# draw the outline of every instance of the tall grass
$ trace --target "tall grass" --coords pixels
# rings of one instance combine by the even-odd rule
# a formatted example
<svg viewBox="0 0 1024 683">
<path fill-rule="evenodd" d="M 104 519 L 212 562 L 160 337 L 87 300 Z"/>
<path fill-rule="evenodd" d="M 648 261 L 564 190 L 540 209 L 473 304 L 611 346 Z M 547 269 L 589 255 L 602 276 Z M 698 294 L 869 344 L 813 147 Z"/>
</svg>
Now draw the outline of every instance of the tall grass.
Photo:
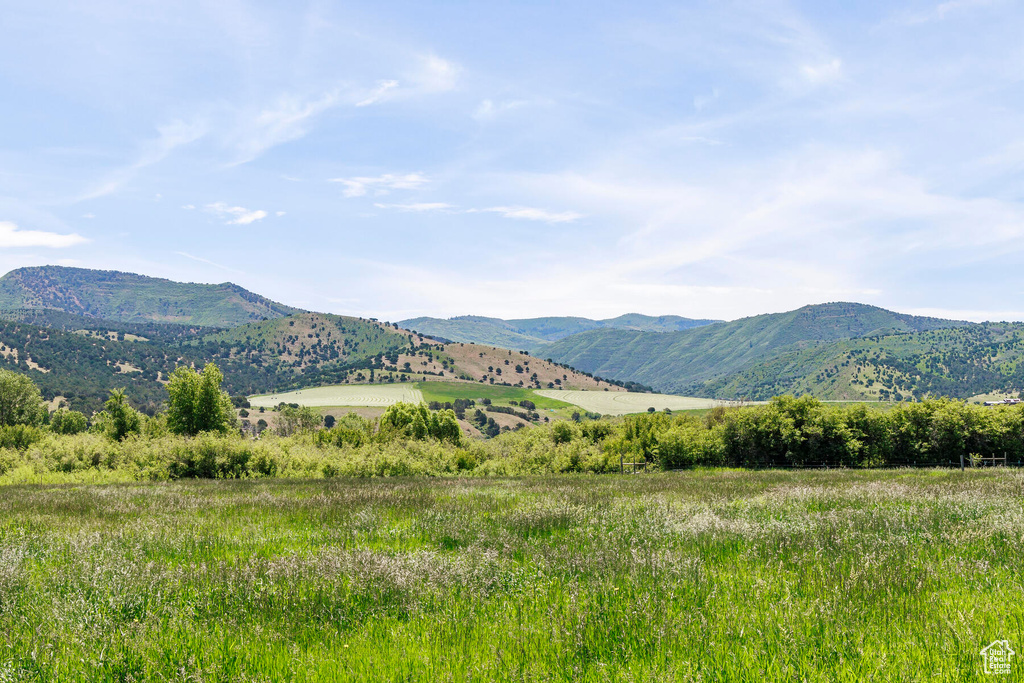
<svg viewBox="0 0 1024 683">
<path fill-rule="evenodd" d="M 1014 470 L 762 472 L 700 470 L 631 477 L 414 478 L 382 479 L 188 481 L 87 486 L 0 486 L 0 681 L 457 681 L 959 681 L 984 680 L 979 651 L 997 637 L 1024 646 L 1024 477 Z"/>
</svg>

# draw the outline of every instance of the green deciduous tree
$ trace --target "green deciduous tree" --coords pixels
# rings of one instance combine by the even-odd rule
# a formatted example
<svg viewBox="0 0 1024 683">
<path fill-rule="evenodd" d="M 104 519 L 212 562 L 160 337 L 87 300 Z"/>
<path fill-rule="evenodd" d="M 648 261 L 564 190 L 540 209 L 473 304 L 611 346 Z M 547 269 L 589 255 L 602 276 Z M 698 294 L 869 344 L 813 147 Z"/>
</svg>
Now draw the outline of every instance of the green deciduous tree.
<svg viewBox="0 0 1024 683">
<path fill-rule="evenodd" d="M 192 436 L 209 431 L 225 433 L 236 425 L 236 417 L 231 400 L 227 393 L 219 389 L 224 376 L 215 364 L 209 362 L 201 373 L 190 367 L 180 366 L 171 374 L 167 387 L 169 396 L 167 414 L 168 427 L 173 433 Z"/>
<path fill-rule="evenodd" d="M 42 422 L 45 411 L 39 389 L 29 377 L 10 370 L 0 370 L 0 426 L 8 426 L 18 424 L 37 425 Z"/>
<path fill-rule="evenodd" d="M 50 419 L 50 428 L 52 432 L 59 434 L 75 434 L 83 432 L 87 429 L 87 420 L 85 415 L 80 412 L 61 408 L 54 412 Z"/>
<path fill-rule="evenodd" d="M 396 403 L 389 407 L 382 416 L 380 422 L 380 433 L 386 438 L 391 435 L 399 434 L 418 439 L 432 438 L 457 444 L 461 441 L 461 430 L 454 412 L 448 409 L 435 412 L 429 412 L 424 404 Z"/>
<path fill-rule="evenodd" d="M 279 411 L 277 423 L 277 433 L 282 436 L 289 436 L 299 433 L 306 433 L 315 431 L 323 425 L 323 416 L 313 408 L 306 406 L 297 408 L 290 406 L 284 406 Z"/>
<path fill-rule="evenodd" d="M 104 411 L 98 416 L 104 432 L 113 440 L 120 441 L 132 434 L 140 433 L 142 424 L 142 416 L 131 407 L 122 388 L 111 391 L 110 398 L 105 402 Z"/>
</svg>

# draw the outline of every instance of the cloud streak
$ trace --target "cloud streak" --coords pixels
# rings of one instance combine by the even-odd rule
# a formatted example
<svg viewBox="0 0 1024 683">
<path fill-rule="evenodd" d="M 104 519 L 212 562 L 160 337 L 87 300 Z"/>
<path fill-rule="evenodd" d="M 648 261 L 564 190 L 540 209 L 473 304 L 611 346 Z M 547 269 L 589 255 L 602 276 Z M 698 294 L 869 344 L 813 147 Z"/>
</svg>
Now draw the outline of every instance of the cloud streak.
<svg viewBox="0 0 1024 683">
<path fill-rule="evenodd" d="M 224 220 L 227 225 L 248 225 L 263 219 L 269 215 L 267 211 L 262 209 L 252 210 L 238 206 L 231 206 L 223 202 L 216 202 L 216 203 L 205 205 L 204 210 L 217 216 Z"/>
<path fill-rule="evenodd" d="M 344 185 L 342 193 L 345 197 L 351 198 L 363 196 L 372 191 L 375 195 L 383 195 L 392 190 L 413 190 L 418 189 L 429 182 L 428 178 L 421 173 L 409 173 L 405 174 L 388 174 L 372 177 L 333 178 L 328 181 Z"/>
<path fill-rule="evenodd" d="M 75 202 L 92 200 L 116 193 L 137 176 L 143 169 L 158 164 L 179 148 L 198 141 L 209 132 L 208 124 L 204 121 L 191 121 L 175 120 L 157 127 L 158 136 L 141 144 L 137 160 L 110 173 L 101 181 L 75 198 Z"/>
<path fill-rule="evenodd" d="M 475 210 L 470 210 L 466 212 L 477 212 L 496 213 L 505 218 L 545 222 L 554 224 L 561 223 L 570 223 L 583 218 L 583 214 L 573 211 L 554 212 L 534 207 L 514 206 L 498 206 Z"/>
<path fill-rule="evenodd" d="M 242 109 L 235 122 L 235 129 L 228 137 L 228 144 L 237 155 L 231 165 L 238 165 L 252 161 L 273 147 L 302 138 L 308 134 L 315 119 L 343 102 L 339 89 L 332 89 L 314 96 L 303 96 L 292 94 L 282 94 L 271 104 L 261 107 L 255 111 Z"/>
<path fill-rule="evenodd" d="M 176 251 L 175 254 L 200 263 L 214 267 L 218 269 L 239 274 L 244 274 L 242 271 L 223 265 L 202 257 L 196 256 L 187 252 L 181 251 Z"/>
<path fill-rule="evenodd" d="M 441 211 L 452 212 L 455 208 L 452 204 L 438 202 L 428 203 L 423 203 L 394 204 L 374 203 L 375 207 L 383 209 L 393 209 L 405 212 L 424 212 Z"/>
<path fill-rule="evenodd" d="M 377 87 L 373 90 L 364 98 L 355 103 L 355 107 L 365 107 L 382 101 L 386 96 L 390 92 L 399 86 L 398 80 L 386 80 L 380 82 Z"/>
<path fill-rule="evenodd" d="M 394 204 L 374 203 L 375 207 L 383 209 L 393 209 L 406 212 L 423 212 L 440 211 L 456 214 L 469 214 L 492 213 L 498 214 L 505 218 L 512 219 L 536 221 L 552 224 L 565 223 L 570 223 L 584 217 L 584 214 L 572 211 L 555 212 L 540 208 L 520 206 L 500 206 L 484 208 L 476 208 L 460 209 L 454 205 L 442 202 L 424 202 L 420 203 Z"/>
</svg>

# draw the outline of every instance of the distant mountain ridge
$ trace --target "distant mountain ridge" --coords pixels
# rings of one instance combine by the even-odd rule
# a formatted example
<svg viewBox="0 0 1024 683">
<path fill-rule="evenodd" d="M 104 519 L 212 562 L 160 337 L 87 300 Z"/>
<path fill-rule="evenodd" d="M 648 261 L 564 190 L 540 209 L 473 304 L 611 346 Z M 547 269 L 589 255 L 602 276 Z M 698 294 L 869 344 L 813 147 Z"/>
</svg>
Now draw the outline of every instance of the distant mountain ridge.
<svg viewBox="0 0 1024 683">
<path fill-rule="evenodd" d="M 299 309 L 276 302 L 229 282 L 217 284 L 183 283 L 131 273 L 56 266 L 18 268 L 0 278 L 0 309 L 48 309 L 79 316 L 125 322 L 154 322 L 219 327 L 232 327 L 266 318 L 272 319 L 296 313 Z"/>
<path fill-rule="evenodd" d="M 545 348 L 546 356 L 584 371 L 613 379 L 636 381 L 666 392 L 707 395 L 710 385 L 741 392 L 745 385 L 720 381 L 723 377 L 743 371 L 756 372 L 756 366 L 783 352 L 810 345 L 885 334 L 917 332 L 969 326 L 973 323 L 900 314 L 864 304 L 838 302 L 803 307 L 790 312 L 760 315 L 729 322 L 722 322 L 678 332 L 658 333 L 617 330 L 594 330 L 562 339 Z"/>
<path fill-rule="evenodd" d="M 217 362 L 225 372 L 225 386 L 235 393 L 366 380 L 388 373 L 388 382 L 421 375 L 528 386 L 565 379 L 539 359 L 545 358 L 618 383 L 649 386 L 661 391 L 703 397 L 764 399 L 783 393 L 810 394 L 826 400 L 903 400 L 933 396 L 968 397 L 991 393 L 1016 394 L 1024 390 L 1024 323 L 974 323 L 908 315 L 858 303 L 836 302 L 726 322 L 634 314 L 600 320 L 572 316 L 504 320 L 477 316 L 408 319 L 399 324 L 297 311 L 228 282 L 215 285 L 177 282 L 128 273 L 50 266 L 15 270 L 0 278 L 0 365 L 33 375 L 48 398 L 62 393 L 73 405 L 96 408 L 111 388 L 126 386 L 137 404 L 155 407 L 166 393 L 161 383 L 175 365 Z M 408 330 L 457 343 L 442 347 L 431 341 L 432 357 L 402 356 L 415 337 Z M 523 372 L 493 360 L 523 350 Z"/>
<path fill-rule="evenodd" d="M 653 316 L 631 313 L 613 318 L 598 320 L 581 317 L 562 316 L 504 320 L 504 319 L 479 316 L 461 316 L 445 319 L 422 317 L 399 321 L 399 325 L 431 336 L 458 342 L 475 343 L 514 349 L 537 350 L 551 343 L 572 335 L 597 329 L 619 329 L 656 332 L 680 331 L 714 323 L 714 320 L 692 319 L 674 315 Z"/>
</svg>

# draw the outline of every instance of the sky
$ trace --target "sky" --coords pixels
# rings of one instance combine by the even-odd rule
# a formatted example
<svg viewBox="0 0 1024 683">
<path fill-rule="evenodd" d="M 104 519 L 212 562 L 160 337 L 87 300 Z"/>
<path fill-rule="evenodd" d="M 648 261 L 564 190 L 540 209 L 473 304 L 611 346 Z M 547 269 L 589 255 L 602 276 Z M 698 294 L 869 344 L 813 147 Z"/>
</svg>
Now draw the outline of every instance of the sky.
<svg viewBox="0 0 1024 683">
<path fill-rule="evenodd" d="M 628 312 L 729 319 L 830 301 L 859 301 L 904 312 L 976 320 L 1024 320 L 1024 126 L 1024 6 L 1012 1 L 880 2 L 478 2 L 248 2 L 244 0 L 5 2 L 0 58 L 0 272 L 43 263 L 121 270 L 184 281 L 235 283 L 276 300 L 312 310 L 391 319 L 472 314 L 511 318 L 556 315 L 609 317 Z"/>
</svg>

